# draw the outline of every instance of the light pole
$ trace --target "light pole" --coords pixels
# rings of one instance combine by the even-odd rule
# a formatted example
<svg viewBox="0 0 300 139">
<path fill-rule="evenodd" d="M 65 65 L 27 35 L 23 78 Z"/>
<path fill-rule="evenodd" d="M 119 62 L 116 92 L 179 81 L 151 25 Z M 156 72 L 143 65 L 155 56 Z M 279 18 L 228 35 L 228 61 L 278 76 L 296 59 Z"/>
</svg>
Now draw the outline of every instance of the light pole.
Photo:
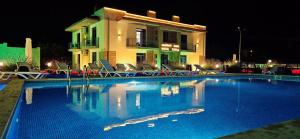
<svg viewBox="0 0 300 139">
<path fill-rule="evenodd" d="M 241 52 L 242 38 L 242 31 L 245 31 L 245 29 L 242 29 L 239 25 L 237 28 L 239 32 L 239 62 L 241 65 Z"/>
</svg>

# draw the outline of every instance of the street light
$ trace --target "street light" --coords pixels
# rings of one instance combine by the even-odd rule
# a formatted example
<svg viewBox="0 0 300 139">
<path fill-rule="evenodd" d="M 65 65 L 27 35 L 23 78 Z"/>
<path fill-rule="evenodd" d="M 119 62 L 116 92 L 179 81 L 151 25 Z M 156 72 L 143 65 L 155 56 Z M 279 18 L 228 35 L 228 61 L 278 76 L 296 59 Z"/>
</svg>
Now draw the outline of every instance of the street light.
<svg viewBox="0 0 300 139">
<path fill-rule="evenodd" d="M 241 63 L 241 51 L 242 37 L 242 31 L 243 31 L 247 30 L 245 28 L 241 28 L 239 25 L 237 28 L 239 32 L 239 63 Z"/>
</svg>

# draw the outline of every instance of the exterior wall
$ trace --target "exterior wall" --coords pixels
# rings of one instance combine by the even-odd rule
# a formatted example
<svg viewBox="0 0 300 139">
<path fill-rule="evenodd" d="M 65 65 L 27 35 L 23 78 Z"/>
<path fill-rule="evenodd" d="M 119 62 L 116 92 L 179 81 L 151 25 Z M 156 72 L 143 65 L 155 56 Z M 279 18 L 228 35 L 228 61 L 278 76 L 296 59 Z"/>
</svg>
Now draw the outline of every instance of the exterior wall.
<svg viewBox="0 0 300 139">
<path fill-rule="evenodd" d="M 25 48 L 19 47 L 8 47 L 7 43 L 4 43 L 0 44 L 0 62 L 3 62 L 5 64 L 16 64 L 16 62 L 22 61 L 26 61 L 25 52 Z M 36 48 L 32 48 L 32 60 L 34 65 L 40 67 L 40 48 L 38 47 Z"/>
<path fill-rule="evenodd" d="M 99 22 L 90 25 L 89 37 L 91 38 L 92 27 L 97 27 L 97 36 L 98 40 L 99 48 L 88 49 L 89 51 L 89 56 L 82 56 L 83 50 L 73 51 L 73 62 L 77 63 L 77 55 L 75 54 L 81 53 L 81 62 L 80 66 L 81 68 L 85 65 L 92 62 L 92 52 L 97 52 L 97 62 L 101 59 L 109 59 L 110 64 L 114 66 L 118 63 L 130 63 L 136 66 L 136 53 L 145 53 L 148 60 L 146 60 L 148 63 L 154 65 L 160 69 L 161 61 L 161 54 L 168 54 L 169 58 L 172 63 L 178 64 L 180 60 L 180 55 L 187 55 L 187 64 L 200 64 L 204 63 L 205 59 L 205 41 L 206 37 L 205 32 L 195 32 L 190 30 L 186 30 L 173 27 L 160 25 L 154 25 L 158 27 L 157 42 L 158 40 L 158 48 L 147 48 L 127 47 L 127 38 L 136 38 L 136 28 L 145 29 L 147 33 L 147 28 L 146 23 L 139 22 L 131 20 L 123 19 L 118 21 L 113 19 L 109 19 L 105 14 L 103 9 L 97 11 L 94 15 L 99 16 L 100 18 Z M 181 34 L 187 35 L 187 43 L 193 45 L 188 45 L 189 51 L 171 52 L 173 51 L 162 51 L 160 47 L 163 42 L 163 30 L 176 31 L 177 33 L 177 41 L 180 46 L 181 39 L 180 41 Z M 71 42 L 76 43 L 77 41 L 77 33 L 81 31 L 79 30 L 72 33 L 73 41 Z M 191 51 L 196 44 L 196 51 L 194 52 Z M 152 61 L 156 61 L 157 63 L 150 62 Z M 155 60 L 155 54 L 157 56 Z"/>
</svg>

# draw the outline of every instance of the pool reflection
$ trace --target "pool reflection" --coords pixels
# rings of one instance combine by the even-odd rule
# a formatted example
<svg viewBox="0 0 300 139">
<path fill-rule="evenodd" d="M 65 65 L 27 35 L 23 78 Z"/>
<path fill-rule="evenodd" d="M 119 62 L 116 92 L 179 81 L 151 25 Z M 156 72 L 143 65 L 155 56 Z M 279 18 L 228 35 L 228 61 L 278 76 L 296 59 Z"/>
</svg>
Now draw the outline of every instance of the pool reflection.
<svg viewBox="0 0 300 139">
<path fill-rule="evenodd" d="M 138 117 L 161 113 L 169 112 L 174 111 L 179 111 L 191 108 L 198 107 L 203 107 L 204 103 L 204 91 L 205 81 L 199 82 L 195 81 L 181 82 L 182 83 L 174 82 L 164 82 L 140 83 L 136 82 L 132 83 L 117 84 L 109 85 L 92 85 L 72 86 L 67 89 L 70 92 L 67 92 L 68 96 L 71 100 L 71 104 L 68 104 L 69 107 L 79 112 L 87 111 L 92 112 L 97 114 L 103 118 L 113 118 L 126 119 L 134 117 Z"/>
</svg>

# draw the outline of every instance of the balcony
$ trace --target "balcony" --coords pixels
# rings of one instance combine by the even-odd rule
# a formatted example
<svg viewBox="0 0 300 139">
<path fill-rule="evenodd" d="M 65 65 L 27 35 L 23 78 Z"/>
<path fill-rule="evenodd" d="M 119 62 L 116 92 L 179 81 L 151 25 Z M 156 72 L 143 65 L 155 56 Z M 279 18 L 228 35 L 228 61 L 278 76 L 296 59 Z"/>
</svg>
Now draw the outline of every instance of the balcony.
<svg viewBox="0 0 300 139">
<path fill-rule="evenodd" d="M 96 40 L 92 40 L 88 39 L 80 43 L 69 43 L 69 49 L 76 49 L 91 48 L 98 48 L 99 46 L 99 40 L 97 37 Z"/>
<path fill-rule="evenodd" d="M 137 38 L 127 38 L 127 42 L 126 43 L 127 47 L 138 48 L 158 48 L 158 42 L 144 41 L 142 42 L 144 43 L 138 43 L 136 39 Z"/>
<path fill-rule="evenodd" d="M 196 45 L 195 45 L 191 43 L 186 43 L 188 44 L 181 44 L 180 47 L 181 51 L 194 52 L 196 52 Z"/>
</svg>

